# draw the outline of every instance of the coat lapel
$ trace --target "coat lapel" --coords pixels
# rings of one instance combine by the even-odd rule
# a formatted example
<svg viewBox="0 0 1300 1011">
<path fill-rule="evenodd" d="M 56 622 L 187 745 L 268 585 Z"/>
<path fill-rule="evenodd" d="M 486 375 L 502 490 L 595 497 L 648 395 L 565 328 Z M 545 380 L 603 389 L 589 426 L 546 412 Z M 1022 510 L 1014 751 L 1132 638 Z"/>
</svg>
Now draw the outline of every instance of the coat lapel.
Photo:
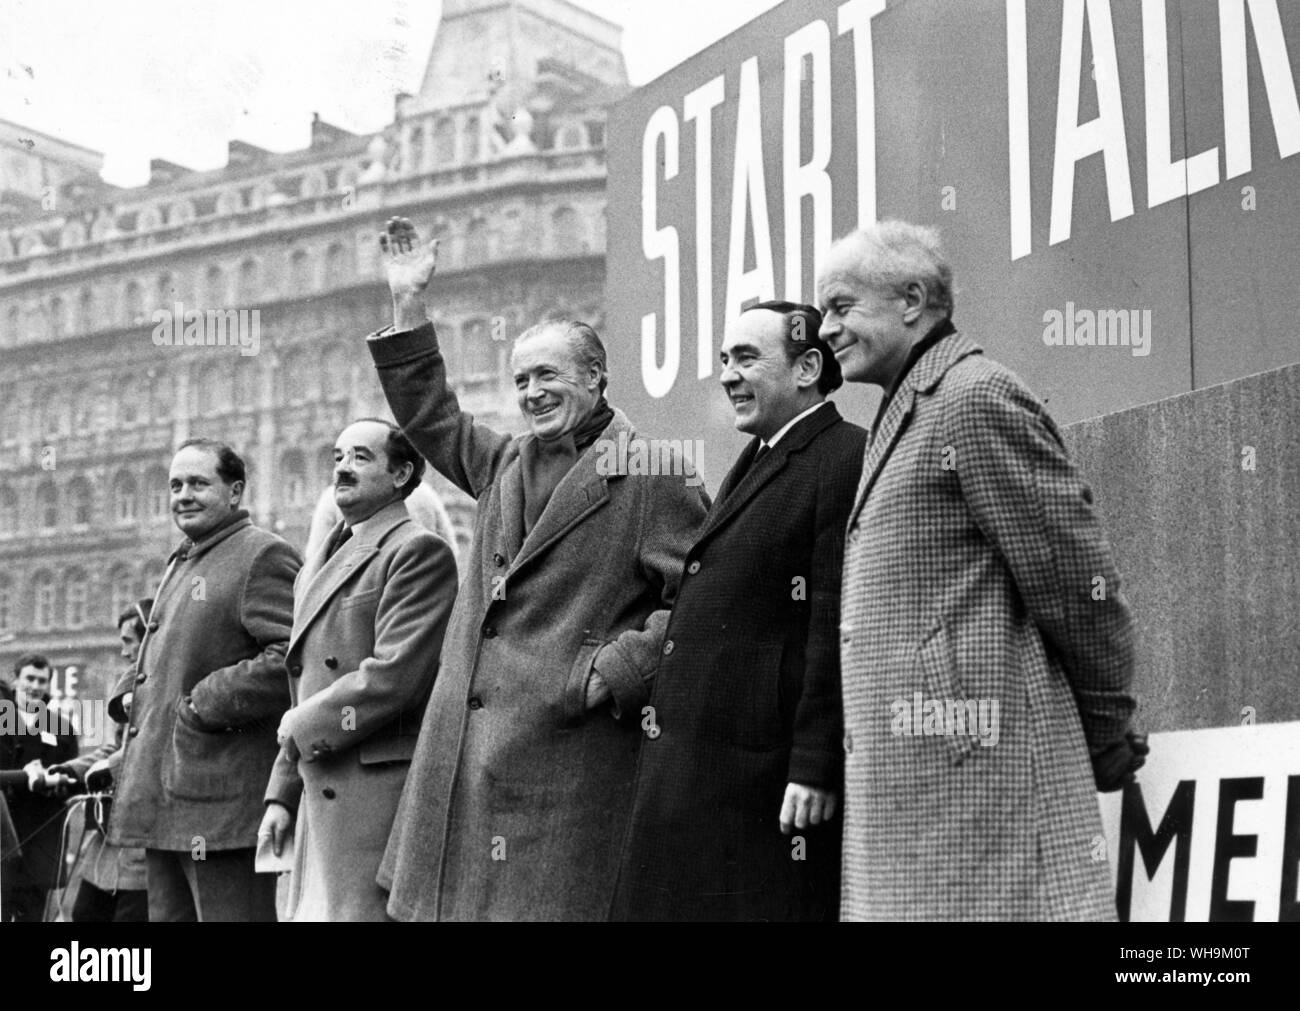
<svg viewBox="0 0 1300 1011">
<path fill-rule="evenodd" d="M 697 542 L 702 542 L 732 518 L 769 482 L 784 469 L 790 455 L 800 451 L 818 434 L 841 418 L 834 404 L 829 402 L 790 429 L 764 458 L 737 482 L 734 477 L 742 466 L 747 466 L 757 451 L 759 440 L 754 439 L 738 459 L 724 482 L 723 489 L 726 493 L 720 494 L 707 515 Z"/>
<path fill-rule="evenodd" d="M 317 555 L 317 565 L 309 580 L 302 583 L 301 608 L 297 609 L 289 649 L 291 650 L 333 597 L 349 582 L 360 573 L 379 552 L 379 546 L 391 531 L 411 519 L 404 502 L 395 502 L 387 506 L 368 521 L 364 533 L 354 537 L 326 561 L 324 556 L 338 531 L 337 526 Z"/>
<path fill-rule="evenodd" d="M 959 333 L 953 333 L 930 348 L 913 366 L 895 392 L 865 453 L 863 468 L 853 508 L 847 526 L 852 527 L 861 511 L 872 488 L 898 440 L 910 421 L 918 393 L 930 394 L 950 367 L 962 358 L 974 353 L 982 353 L 982 349 Z"/>
<path fill-rule="evenodd" d="M 522 566 L 541 553 L 609 499 L 607 478 L 597 472 L 598 448 L 604 440 L 618 441 L 622 432 L 630 442 L 636 435 L 622 410 L 614 409 L 614 418 L 592 445 L 585 450 L 557 486 L 539 518 L 514 556 L 507 576 L 512 576 Z M 506 529 L 522 529 L 522 487 L 518 490 L 517 513 L 503 516 L 503 521 L 518 524 Z M 522 486 L 520 468 L 515 465 L 516 479 Z M 503 509 L 506 504 L 506 486 L 502 482 Z"/>
<path fill-rule="evenodd" d="M 521 457 L 517 454 L 515 458 L 502 472 L 499 506 L 500 514 L 500 526 L 506 547 L 505 558 L 514 560 L 518 555 L 523 541 L 524 513 L 524 496 Z"/>
</svg>

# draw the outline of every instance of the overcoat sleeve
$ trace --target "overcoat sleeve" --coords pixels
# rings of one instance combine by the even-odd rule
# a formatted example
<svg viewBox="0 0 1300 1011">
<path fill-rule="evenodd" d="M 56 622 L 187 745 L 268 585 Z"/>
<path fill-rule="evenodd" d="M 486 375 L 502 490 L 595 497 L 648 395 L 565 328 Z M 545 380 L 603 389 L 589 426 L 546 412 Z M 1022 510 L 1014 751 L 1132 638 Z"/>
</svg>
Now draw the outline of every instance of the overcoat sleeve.
<svg viewBox="0 0 1300 1011">
<path fill-rule="evenodd" d="M 293 548 L 283 541 L 275 540 L 258 552 L 247 573 L 240 600 L 240 624 L 257 645 L 259 652 L 253 657 L 211 672 L 196 684 L 191 694 L 192 704 L 205 725 L 221 728 L 237 728 L 278 719 L 289 705 L 289 692 L 284 660 L 292 625 L 294 580 L 302 562 Z"/>
<path fill-rule="evenodd" d="M 612 714 L 623 720 L 641 720 L 641 710 L 649 702 L 650 682 L 656 671 L 671 610 L 678 591 L 685 559 L 695 541 L 709 508 L 709 499 L 702 486 L 691 486 L 684 481 L 658 477 L 645 478 L 636 550 L 639 569 L 662 606 L 650 614 L 641 629 L 629 628 L 599 650 L 592 665 L 611 690 L 613 698 Z"/>
<path fill-rule="evenodd" d="M 1077 703 L 1086 740 L 1093 753 L 1123 738 L 1136 703 L 1128 693 L 1133 671 L 1135 635 L 1110 548 L 1092 506 L 1092 495 L 1069 459 L 1054 423 L 1034 396 L 1010 376 L 996 375 L 970 384 L 960 396 L 951 399 L 945 432 L 955 452 L 955 468 L 964 498 L 983 534 L 994 544 L 1010 570 L 1027 611 L 1062 666 Z"/>
<path fill-rule="evenodd" d="M 448 544 L 428 534 L 408 540 L 394 553 L 375 612 L 374 654 L 361 661 L 359 668 L 344 674 L 288 712 L 287 727 L 305 761 L 312 761 L 315 753 L 337 753 L 354 747 L 423 700 L 431 690 L 458 584 L 456 564 Z"/>
<path fill-rule="evenodd" d="M 439 473 L 476 499 L 492 485 L 512 438 L 476 422 L 471 414 L 460 409 L 458 399 L 447 383 L 447 369 L 431 322 L 414 330 L 392 333 L 381 331 L 367 339 L 386 398 L 397 422 L 412 443 Z"/>
</svg>

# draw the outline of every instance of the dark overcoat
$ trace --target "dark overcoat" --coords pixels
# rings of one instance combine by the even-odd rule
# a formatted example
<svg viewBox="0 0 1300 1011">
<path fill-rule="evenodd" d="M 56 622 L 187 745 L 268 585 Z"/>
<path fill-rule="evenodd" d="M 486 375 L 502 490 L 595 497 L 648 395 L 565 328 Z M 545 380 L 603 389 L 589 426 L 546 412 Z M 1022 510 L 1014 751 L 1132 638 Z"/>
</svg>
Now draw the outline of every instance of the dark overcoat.
<svg viewBox="0 0 1300 1011">
<path fill-rule="evenodd" d="M 134 691 L 109 830 L 110 844 L 168 850 L 253 848 L 263 812 L 263 795 L 277 751 L 275 730 L 290 701 L 283 660 L 292 623 L 293 582 L 301 563 L 297 552 L 280 537 L 255 527 L 241 509 L 234 520 L 174 557 L 157 592 L 138 660 L 137 675 L 120 680 L 109 708 L 119 713 L 122 695 Z M 183 711 L 181 700 L 190 695 L 201 724 Z"/>
<path fill-rule="evenodd" d="M 839 822 L 782 836 L 778 819 L 788 782 L 840 792 L 842 752 L 838 625 L 844 529 L 861 468 L 867 432 L 842 419 L 833 404 L 826 404 L 795 424 L 746 474 L 760 441 L 753 439 L 729 474 L 689 555 L 666 635 L 674 649 L 660 660 L 651 699 L 659 733 L 642 744 L 634 805 L 621 868 L 614 918 L 669 920 L 833 920 L 838 912 Z"/>
<path fill-rule="evenodd" d="M 67 762 L 77 756 L 78 742 L 72 723 L 46 698 L 47 707 L 31 730 L 16 710 L 15 691 L 0 681 L 0 770 L 5 773 L 0 780 L 21 849 L 21 859 L 16 865 L 15 878 L 9 885 L 53 889 L 62 861 L 61 835 L 65 818 L 65 802 L 56 796 L 29 792 L 23 767 L 36 759 L 46 768 Z"/>
<path fill-rule="evenodd" d="M 391 891 L 389 913 L 400 919 L 495 920 L 499 919 L 594 920 L 607 918 L 631 796 L 642 715 L 683 563 L 707 510 L 707 497 L 675 457 L 667 475 L 602 472 L 603 447 L 637 439 L 621 410 L 557 485 L 535 525 L 525 537 L 520 451 L 534 435 L 511 437 L 474 422 L 450 389 L 432 325 L 369 341 L 389 404 L 405 432 L 437 471 L 478 500 L 473 541 L 464 562 L 465 576 L 452 613 L 440 667 L 379 878 Z M 585 700 L 593 664 L 613 691 L 613 703 L 588 711 Z"/>
<path fill-rule="evenodd" d="M 295 593 L 295 620 L 286 660 L 294 706 L 283 721 L 302 757 L 295 763 L 281 750 L 266 795 L 296 812 L 296 840 L 289 903 L 292 918 L 299 920 L 349 921 L 386 919 L 386 896 L 375 880 L 417 739 L 457 587 L 457 567 L 448 544 L 413 521 L 404 502 L 393 502 L 365 521 L 331 557 L 328 552 L 341 523 L 299 573 Z"/>
</svg>

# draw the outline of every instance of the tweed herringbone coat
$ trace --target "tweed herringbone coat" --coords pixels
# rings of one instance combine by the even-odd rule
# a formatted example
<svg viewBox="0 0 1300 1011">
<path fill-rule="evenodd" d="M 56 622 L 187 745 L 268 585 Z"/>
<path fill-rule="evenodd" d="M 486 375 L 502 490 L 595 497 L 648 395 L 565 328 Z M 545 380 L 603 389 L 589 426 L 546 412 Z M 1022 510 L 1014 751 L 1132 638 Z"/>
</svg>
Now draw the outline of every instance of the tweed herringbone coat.
<svg viewBox="0 0 1300 1011">
<path fill-rule="evenodd" d="M 840 792 L 843 759 L 838 632 L 844 530 L 861 468 L 867 434 L 827 403 L 796 424 L 750 469 L 759 441 L 753 439 L 727 477 L 691 552 L 665 637 L 675 648 L 660 660 L 650 701 L 660 733 L 642 744 L 635 799 L 613 914 L 616 920 L 823 920 L 837 917 L 841 822 L 781 834 L 778 818 L 788 782 Z"/>
<path fill-rule="evenodd" d="M 446 384 L 446 368 L 431 325 L 369 341 L 390 408 L 408 436 L 436 469 L 478 501 L 473 540 L 463 561 L 465 575 L 451 617 L 440 665 L 379 879 L 391 892 L 389 913 L 400 920 L 596 920 L 608 915 L 631 797 L 642 715 L 685 557 L 707 512 L 708 498 L 683 475 L 679 459 L 676 474 L 601 474 L 602 445 L 636 440 L 631 424 L 621 410 L 561 480 L 532 529 L 524 535 L 520 450 L 535 436 L 509 437 L 475 422 Z M 620 720 L 608 704 L 587 711 L 584 699 L 593 664 L 611 689 Z"/>
<path fill-rule="evenodd" d="M 387 897 L 375 880 L 415 747 L 457 588 L 457 566 L 447 543 L 415 523 L 403 502 L 393 502 L 365 521 L 333 555 L 328 552 L 341 524 L 305 564 L 296 582 L 294 625 L 285 661 L 294 705 L 283 721 L 303 758 L 293 764 L 282 748 L 265 794 L 296 813 L 294 861 L 289 898 L 290 917 L 302 921 L 386 920 Z"/>
<path fill-rule="evenodd" d="M 989 359 L 966 337 L 954 332 L 923 354 L 897 389 L 868 448 L 845 551 L 841 638 L 846 760 L 842 919 L 1051 920 L 1115 919 L 1089 751 L 1122 738 L 1135 703 L 1127 693 L 1132 675 L 1134 634 L 1109 546 L 1093 509 L 1091 492 L 1077 474 L 1045 409 L 1014 374 Z M 934 733 L 960 724 L 916 719 L 928 703 L 984 703 L 989 734 Z"/>
</svg>

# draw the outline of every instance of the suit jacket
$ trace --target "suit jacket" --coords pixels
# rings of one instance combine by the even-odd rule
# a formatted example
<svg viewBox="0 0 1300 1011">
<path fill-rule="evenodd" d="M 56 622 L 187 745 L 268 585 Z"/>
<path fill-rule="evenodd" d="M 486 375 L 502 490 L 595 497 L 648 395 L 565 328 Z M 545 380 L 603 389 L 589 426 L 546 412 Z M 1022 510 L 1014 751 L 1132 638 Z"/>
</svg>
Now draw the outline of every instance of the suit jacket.
<svg viewBox="0 0 1300 1011">
<path fill-rule="evenodd" d="M 78 755 L 77 737 L 69 720 L 52 707 L 41 715 L 32 733 L 17 712 L 14 690 L 0 681 L 0 781 L 21 850 L 21 858 L 12 885 L 53 889 L 62 860 L 60 838 L 65 816 L 65 802 L 53 796 L 29 792 L 27 776 L 22 770 L 30 761 L 39 760 L 45 768 L 66 762 Z M 13 858 L 12 845 L 6 845 L 4 857 Z"/>
<path fill-rule="evenodd" d="M 275 729 L 290 699 L 282 662 L 292 622 L 292 583 L 301 563 L 297 552 L 280 537 L 253 526 L 245 513 L 191 547 L 185 558 L 175 558 L 155 596 L 134 679 L 129 674 L 117 684 L 109 712 L 120 712 L 122 695 L 134 691 L 109 832 L 111 844 L 178 851 L 190 850 L 199 836 L 208 850 L 254 847 L 263 809 L 263 794 L 277 750 Z M 195 722 L 181 701 L 189 694 L 202 722 Z"/>
<path fill-rule="evenodd" d="M 842 629 L 842 669 L 847 752 L 842 917 L 857 919 L 1114 919 L 1115 911 L 1108 869 L 1095 855 L 1102 832 L 1089 754 L 1122 738 L 1135 703 L 1128 694 L 1133 662 L 1133 629 L 1108 544 L 1093 510 L 1091 493 L 1075 471 L 1050 416 L 1019 379 L 956 332 L 926 351 L 901 383 L 866 454 L 845 553 Z"/>
<path fill-rule="evenodd" d="M 729 474 L 690 553 L 666 634 L 674 650 L 661 658 L 650 702 L 660 733 L 642 744 L 634 806 L 622 862 L 614 918 L 669 920 L 832 920 L 838 912 L 839 822 L 800 832 L 803 859 L 793 859 L 792 838 L 781 834 L 778 817 L 789 781 L 840 792 L 843 756 L 838 631 L 844 529 L 861 468 L 866 430 L 843 420 L 830 402 L 793 426 L 753 469 L 744 473 L 761 442 L 754 438 Z"/>
<path fill-rule="evenodd" d="M 295 763 L 281 750 L 265 795 L 297 812 L 297 841 L 289 904 L 298 920 L 384 920 L 387 897 L 374 881 L 415 745 L 457 587 L 456 565 L 448 544 L 413 521 L 404 502 L 394 502 L 374 514 L 331 558 L 327 556 L 341 523 L 299 573 L 295 586 L 294 624 L 286 658 L 293 707 L 283 721 L 303 758 Z"/>
<path fill-rule="evenodd" d="M 390 914 L 400 919 L 603 919 L 607 916 L 631 795 L 641 718 L 685 556 L 707 509 L 707 498 L 678 471 L 676 476 L 601 473 L 602 442 L 637 439 L 621 410 L 566 474 L 525 538 L 520 451 L 534 435 L 513 437 L 491 431 L 463 412 L 449 387 L 432 325 L 369 342 L 390 407 L 407 435 L 436 469 L 478 501 L 473 540 L 465 560 L 466 574 L 452 613 L 441 662 L 379 880 L 391 889 Z M 584 701 L 593 663 L 613 692 L 613 705 L 588 712 Z"/>
</svg>

